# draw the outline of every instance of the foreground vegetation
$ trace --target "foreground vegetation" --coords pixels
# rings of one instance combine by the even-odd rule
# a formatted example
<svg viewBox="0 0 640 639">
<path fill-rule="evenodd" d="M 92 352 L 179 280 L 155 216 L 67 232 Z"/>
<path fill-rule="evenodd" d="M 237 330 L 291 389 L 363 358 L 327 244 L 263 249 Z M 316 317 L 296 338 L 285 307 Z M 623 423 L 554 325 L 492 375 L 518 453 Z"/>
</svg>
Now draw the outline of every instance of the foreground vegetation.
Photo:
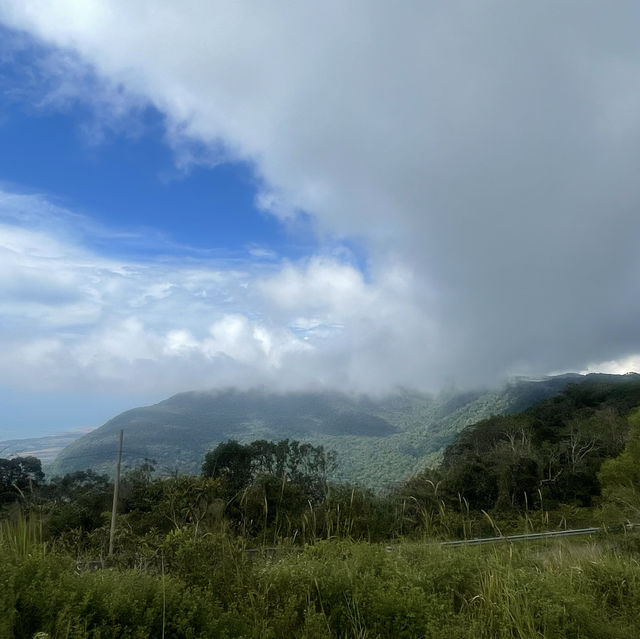
<svg viewBox="0 0 640 639">
<path fill-rule="evenodd" d="M 110 510 L 113 488 L 108 477 L 84 470 L 46 481 L 37 458 L 0 459 L 0 637 L 93 637 L 374 637 L 640 637 L 640 532 L 623 524 L 640 520 L 640 382 L 632 379 L 628 385 L 575 387 L 516 416 L 488 419 L 463 432 L 446 452 L 441 467 L 427 470 L 384 494 L 326 481 L 335 459 L 321 447 L 289 441 L 224 442 L 206 455 L 200 475 L 156 476 L 151 460 L 124 475 L 121 487 L 114 556 L 108 556 Z M 586 526 L 601 527 L 597 537 L 453 548 L 440 545 L 441 540 Z"/>
<path fill-rule="evenodd" d="M 380 637 L 470 637 L 549 637 L 636 638 L 640 627 L 640 567 L 630 543 L 638 539 L 603 537 L 592 543 L 567 543 L 446 549 L 434 544 L 405 541 L 389 548 L 376 544 L 339 540 L 321 541 L 298 552 L 284 550 L 276 557 L 248 557 L 233 538 L 209 533 L 195 538 L 192 530 L 181 530 L 165 541 L 160 565 L 153 568 L 113 568 L 93 572 L 79 571 L 70 555 L 39 543 L 11 545 L 5 527 L 0 548 L 2 567 L 0 637 L 32 637 L 39 631 L 50 637 Z"/>
</svg>

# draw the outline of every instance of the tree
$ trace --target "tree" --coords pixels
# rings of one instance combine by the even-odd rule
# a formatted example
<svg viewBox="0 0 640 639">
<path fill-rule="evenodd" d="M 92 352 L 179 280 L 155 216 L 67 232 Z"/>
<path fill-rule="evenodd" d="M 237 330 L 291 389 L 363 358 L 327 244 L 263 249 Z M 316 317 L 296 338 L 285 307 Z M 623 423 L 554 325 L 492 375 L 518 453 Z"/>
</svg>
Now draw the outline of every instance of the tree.
<svg viewBox="0 0 640 639">
<path fill-rule="evenodd" d="M 626 445 L 623 451 L 618 457 L 605 461 L 602 465 L 598 477 L 601 484 L 603 497 L 608 501 L 620 507 L 630 517 L 637 517 L 640 513 L 640 407 L 629 414 L 628 421 L 630 429 Z"/>
<path fill-rule="evenodd" d="M 254 441 L 249 446 L 251 452 L 252 474 L 254 478 L 264 474 L 274 475 L 279 481 L 283 480 L 296 483 L 301 486 L 305 493 L 315 501 L 320 501 L 326 493 L 327 474 L 334 468 L 336 455 L 332 452 L 326 453 L 323 446 L 314 446 L 308 443 L 301 443 L 295 440 L 284 439 L 278 442 L 271 442 L 263 440 Z"/>
<path fill-rule="evenodd" d="M 229 488 L 233 491 L 241 490 L 249 484 L 252 478 L 252 460 L 253 456 L 250 446 L 243 445 L 234 440 L 230 440 L 220 444 L 213 450 L 206 453 L 202 468 L 202 473 L 204 477 L 222 478 Z"/>
<path fill-rule="evenodd" d="M 44 474 L 41 466 L 41 462 L 38 458 L 31 456 L 25 457 L 16 457 L 12 459 L 0 459 L 0 503 L 15 501 L 32 493 L 34 489 L 38 487 L 44 479 Z"/>
<path fill-rule="evenodd" d="M 262 476 L 273 476 L 280 482 L 293 482 L 300 486 L 309 499 L 320 501 L 326 493 L 327 476 L 335 464 L 335 453 L 326 453 L 323 447 L 286 439 L 278 442 L 260 440 L 244 445 L 232 440 L 219 444 L 216 448 L 206 454 L 202 467 L 202 472 L 205 477 L 221 478 L 232 491 L 238 491 L 246 488 Z"/>
<path fill-rule="evenodd" d="M 50 534 L 56 535 L 68 530 L 79 529 L 89 532 L 103 524 L 102 514 L 109 509 L 112 495 L 112 486 L 107 475 L 101 475 L 89 469 L 84 471 L 76 471 L 62 477 L 54 477 L 46 488 L 45 493 L 55 504 L 48 519 L 47 528 Z"/>
</svg>

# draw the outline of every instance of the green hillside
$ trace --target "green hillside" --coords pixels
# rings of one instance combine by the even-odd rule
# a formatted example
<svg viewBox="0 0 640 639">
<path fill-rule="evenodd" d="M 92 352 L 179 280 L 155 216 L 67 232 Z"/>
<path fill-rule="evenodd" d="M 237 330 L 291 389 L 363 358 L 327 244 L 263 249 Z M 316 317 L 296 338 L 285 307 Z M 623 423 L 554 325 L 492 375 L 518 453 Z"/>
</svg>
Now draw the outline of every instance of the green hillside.
<svg viewBox="0 0 640 639">
<path fill-rule="evenodd" d="M 496 390 L 459 393 L 451 392 L 433 396 L 405 390 L 380 398 L 353 396 L 332 392 L 304 392 L 277 394 L 260 390 L 244 391 L 231 390 L 181 393 L 155 405 L 127 410 L 71 444 L 61 452 L 52 468 L 52 473 L 64 473 L 89 467 L 104 472 L 112 472 L 119 430 L 125 430 L 123 461 L 125 467 L 135 467 L 147 458 L 154 459 L 159 472 L 198 472 L 205 453 L 220 442 L 231 438 L 243 442 L 259 439 L 278 440 L 285 438 L 307 441 L 338 453 L 338 467 L 334 479 L 359 483 L 378 489 L 388 486 L 438 461 L 444 449 L 458 432 L 470 424 L 494 415 L 518 412 L 539 401 L 556 394 L 581 376 L 567 375 L 536 380 L 518 380 Z"/>
<path fill-rule="evenodd" d="M 441 465 L 411 479 L 405 490 L 433 493 L 432 485 L 438 483 L 438 497 L 456 507 L 464 498 L 465 508 L 473 510 L 500 511 L 533 508 L 554 508 L 561 504 L 590 508 L 600 496 L 601 487 L 598 475 L 603 463 L 621 454 L 627 442 L 630 413 L 640 406 L 640 374 L 628 374 L 623 376 L 590 376 L 579 384 L 570 384 L 558 394 L 534 404 L 524 411 L 507 415 L 496 415 L 465 428 L 445 450 Z"/>
<path fill-rule="evenodd" d="M 165 443 L 162 424 L 172 413 L 185 419 L 171 433 L 177 451 L 180 429 L 198 414 L 211 422 L 207 432 L 221 433 L 225 424 L 238 430 L 259 421 L 263 429 L 282 429 L 287 416 L 299 415 L 300 433 L 307 429 L 334 442 L 351 440 L 355 446 L 339 451 L 356 458 L 369 442 L 389 442 L 411 434 L 408 416 L 424 408 L 441 434 L 466 416 L 499 407 L 526 409 L 481 420 L 454 435 L 437 468 L 426 469 L 385 494 L 326 481 L 324 452 L 286 443 L 222 444 L 208 455 L 203 474 L 153 477 L 148 466 L 122 476 L 112 555 L 108 555 L 111 528 L 103 513 L 110 507 L 114 487 L 106 477 L 83 471 L 44 482 L 37 458 L 0 459 L 0 555 L 5 587 L 0 592 L 0 637 L 72 636 L 299 637 L 545 637 L 636 638 L 640 628 L 640 532 L 640 375 L 593 376 L 516 383 L 493 393 L 450 394 L 433 399 L 408 392 L 377 401 L 334 394 L 186 393 L 153 407 L 128 411 L 103 427 L 111 445 L 121 424 L 129 424 L 132 439 L 138 433 Z M 468 547 L 451 547 L 450 540 L 469 541 Z M 549 530 L 555 538 L 526 535 Z M 372 466 L 385 462 L 382 454 L 369 460 Z M 376 434 L 365 436 L 369 423 Z"/>
</svg>

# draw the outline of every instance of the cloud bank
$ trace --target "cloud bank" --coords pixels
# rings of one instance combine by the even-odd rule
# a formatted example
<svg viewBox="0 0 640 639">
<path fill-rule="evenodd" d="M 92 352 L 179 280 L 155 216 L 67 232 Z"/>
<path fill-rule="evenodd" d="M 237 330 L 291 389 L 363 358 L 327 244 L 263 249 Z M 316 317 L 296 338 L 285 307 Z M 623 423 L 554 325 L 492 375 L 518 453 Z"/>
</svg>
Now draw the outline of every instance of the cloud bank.
<svg viewBox="0 0 640 639">
<path fill-rule="evenodd" d="M 95 73 L 104 86 L 117 89 L 119 111 L 127 98 L 134 109 L 146 101 L 166 115 L 167 139 L 179 155 L 193 140 L 211 151 L 209 156 L 252 163 L 260 184 L 259 203 L 282 220 L 304 212 L 314 219 L 318 233 L 360 238 L 368 251 L 367 273 L 337 258 L 319 256 L 266 273 L 239 274 L 224 268 L 212 298 L 195 298 L 195 290 L 211 291 L 197 279 L 214 276 L 180 266 L 105 265 L 94 255 L 88 268 L 77 250 L 65 246 L 64 268 L 49 273 L 46 289 L 55 291 L 55 314 L 44 303 L 10 298 L 12 313 L 41 322 L 90 324 L 87 344 L 68 349 L 62 337 L 34 342 L 26 360 L 59 362 L 54 352 L 73 353 L 74 366 L 92 366 L 115 378 L 122 370 L 105 362 L 137 353 L 135 378 L 144 377 L 146 362 L 175 358 L 189 365 L 170 367 L 170 375 L 216 379 L 314 380 L 321 383 L 379 388 L 395 384 L 435 387 L 444 383 L 477 384 L 512 374 L 542 374 L 554 370 L 580 370 L 602 361 L 631 362 L 640 348 L 640 253 L 636 247 L 640 231 L 640 48 L 637 43 L 640 9 L 630 2 L 609 6 L 585 1 L 518 3 L 505 1 L 394 4 L 379 2 L 276 3 L 44 1 L 7 0 L 0 10 L 1 21 L 68 55 L 67 63 Z M 24 230 L 13 239 L 34 260 L 42 259 L 34 246 L 49 246 L 47 260 L 63 251 L 55 238 L 28 236 Z M 185 298 L 196 311 L 181 323 L 168 320 Z M 26 279 L 20 290 L 36 290 L 33 262 L 17 275 Z M 127 289 L 128 307 L 104 300 Z M 95 309 L 115 308 L 108 321 Z"/>
<path fill-rule="evenodd" d="M 252 254 L 223 259 L 151 257 L 145 261 L 110 257 L 90 249 L 101 229 L 38 196 L 0 192 L 0 321 L 3 327 L 1 338 L 0 385 L 44 390 L 67 389 L 170 393 L 185 389 L 235 385 L 245 387 L 262 384 L 278 389 L 338 386 L 345 389 L 382 391 L 398 383 L 410 384 L 421 364 L 419 359 L 403 372 L 392 367 L 380 368 L 379 356 L 396 356 L 400 346 L 407 350 L 402 366 L 407 366 L 418 326 L 406 328 L 422 312 L 409 301 L 412 288 L 409 276 L 398 269 L 373 283 L 366 281 L 357 267 L 331 254 L 316 255 L 294 263 L 269 255 L 261 262 Z"/>
</svg>

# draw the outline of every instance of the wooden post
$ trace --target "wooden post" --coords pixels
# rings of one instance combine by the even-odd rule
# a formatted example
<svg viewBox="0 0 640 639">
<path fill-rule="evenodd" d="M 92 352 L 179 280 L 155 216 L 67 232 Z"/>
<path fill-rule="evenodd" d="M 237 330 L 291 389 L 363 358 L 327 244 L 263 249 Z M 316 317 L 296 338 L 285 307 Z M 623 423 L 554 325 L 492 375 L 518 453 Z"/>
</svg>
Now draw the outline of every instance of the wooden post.
<svg viewBox="0 0 640 639">
<path fill-rule="evenodd" d="M 123 435 L 123 431 L 121 429 L 120 434 L 115 477 L 113 499 L 111 524 L 110 531 L 108 556 L 111 557 L 113 553 L 117 507 L 119 486 L 120 472 L 122 451 Z"/>
</svg>

